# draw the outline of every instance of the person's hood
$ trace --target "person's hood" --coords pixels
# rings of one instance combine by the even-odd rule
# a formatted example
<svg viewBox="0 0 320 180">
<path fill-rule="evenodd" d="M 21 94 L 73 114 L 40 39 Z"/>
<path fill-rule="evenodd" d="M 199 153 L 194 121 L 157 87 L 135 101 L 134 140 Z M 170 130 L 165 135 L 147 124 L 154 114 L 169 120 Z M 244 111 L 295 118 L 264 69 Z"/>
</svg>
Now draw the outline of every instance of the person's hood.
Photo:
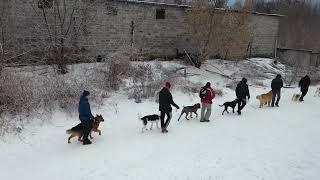
<svg viewBox="0 0 320 180">
<path fill-rule="evenodd" d="M 245 84 L 247 83 L 247 79 L 246 78 L 242 78 L 241 82 Z"/>
</svg>

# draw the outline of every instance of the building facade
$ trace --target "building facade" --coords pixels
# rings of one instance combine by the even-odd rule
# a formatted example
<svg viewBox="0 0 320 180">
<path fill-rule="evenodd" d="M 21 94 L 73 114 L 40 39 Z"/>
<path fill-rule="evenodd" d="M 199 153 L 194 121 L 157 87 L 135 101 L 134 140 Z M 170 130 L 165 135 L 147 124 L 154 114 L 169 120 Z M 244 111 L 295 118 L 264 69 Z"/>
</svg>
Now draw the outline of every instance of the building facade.
<svg viewBox="0 0 320 180">
<path fill-rule="evenodd" d="M 188 25 L 188 17 L 191 7 L 187 5 L 183 5 L 138 1 L 140 2 L 120 0 L 96 0 L 94 4 L 84 8 L 79 6 L 79 10 L 80 8 L 87 10 L 77 14 L 72 20 L 70 31 L 77 29 L 75 37 L 71 36 L 70 43 L 74 42 L 75 46 L 82 52 L 88 53 L 91 57 L 95 57 L 99 55 L 104 56 L 120 48 L 125 47 L 132 46 L 148 54 L 153 57 L 172 57 L 176 55 L 177 51 L 182 52 L 185 50 L 192 53 L 193 49 L 191 45 L 192 37 Z M 34 49 L 38 49 L 39 39 L 43 42 L 48 40 L 48 34 L 53 32 L 48 32 L 46 29 L 43 16 L 42 8 L 39 8 L 39 2 L 51 0 L 3 0 L 10 4 L 6 10 L 6 15 L 9 23 L 6 28 L 5 39 L 14 44 L 9 45 L 15 48 L 20 54 L 26 54 Z M 250 44 L 246 44 L 241 47 L 231 50 L 240 58 L 248 55 L 253 56 L 274 57 L 278 35 L 279 23 L 281 16 L 268 14 L 251 13 L 253 24 L 253 40 Z M 46 17 L 52 27 L 53 18 L 52 14 Z M 50 6 L 45 10 L 50 13 Z M 83 23 L 85 18 L 86 25 Z"/>
</svg>

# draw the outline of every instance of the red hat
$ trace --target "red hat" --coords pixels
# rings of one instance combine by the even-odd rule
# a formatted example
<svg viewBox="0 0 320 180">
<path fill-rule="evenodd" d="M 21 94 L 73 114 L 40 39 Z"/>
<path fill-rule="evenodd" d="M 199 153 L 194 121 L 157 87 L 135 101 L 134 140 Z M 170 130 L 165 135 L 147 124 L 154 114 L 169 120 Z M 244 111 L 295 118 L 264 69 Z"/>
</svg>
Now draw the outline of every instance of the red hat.
<svg viewBox="0 0 320 180">
<path fill-rule="evenodd" d="M 165 87 L 170 88 L 171 88 L 171 83 L 170 82 L 166 82 L 165 85 Z"/>
</svg>

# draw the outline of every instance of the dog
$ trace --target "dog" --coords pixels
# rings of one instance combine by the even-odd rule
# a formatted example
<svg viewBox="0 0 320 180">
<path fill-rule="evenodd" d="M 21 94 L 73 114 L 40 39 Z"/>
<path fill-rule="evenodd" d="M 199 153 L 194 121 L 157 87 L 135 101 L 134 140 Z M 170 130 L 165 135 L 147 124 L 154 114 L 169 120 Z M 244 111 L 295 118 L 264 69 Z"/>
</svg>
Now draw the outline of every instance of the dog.
<svg viewBox="0 0 320 180">
<path fill-rule="evenodd" d="M 235 111 L 234 110 L 237 104 L 237 100 L 233 100 L 235 101 L 226 102 L 223 104 L 218 106 L 223 107 L 224 105 L 224 111 L 222 113 L 223 116 L 224 114 L 224 112 L 225 112 L 230 113 L 228 111 L 228 107 L 231 107 L 233 109 L 233 113 L 235 113 Z"/>
<path fill-rule="evenodd" d="M 70 129 L 66 130 L 67 135 L 68 134 L 71 134 L 69 138 L 68 139 L 68 143 L 72 143 L 71 142 L 70 140 L 74 137 L 78 136 L 78 141 L 80 141 L 81 143 L 83 136 L 83 128 L 82 123 L 79 123 L 78 125 Z M 92 140 L 93 138 L 91 133 L 94 132 L 98 132 L 100 136 L 101 134 L 101 130 L 98 129 L 100 124 L 100 122 L 104 122 L 104 117 L 103 119 L 102 115 L 97 115 L 94 119 L 94 121 L 92 125 L 92 128 L 89 134 L 89 136 Z"/>
<path fill-rule="evenodd" d="M 316 97 L 316 96 L 320 97 L 320 87 L 317 87 L 316 91 L 314 96 Z"/>
<path fill-rule="evenodd" d="M 292 99 L 292 101 L 296 102 L 299 101 L 299 100 L 301 96 L 300 94 L 293 94 Z"/>
<path fill-rule="evenodd" d="M 199 107 L 201 107 L 199 103 L 196 103 L 198 104 L 194 104 L 193 106 L 187 106 L 183 108 L 181 113 L 178 119 L 178 121 L 179 121 L 181 117 L 184 113 L 186 114 L 185 118 L 188 120 L 189 120 L 188 118 L 189 112 L 190 114 L 190 118 L 192 118 L 192 113 L 196 114 L 196 117 L 198 117 L 197 110 L 201 108 Z"/>
<path fill-rule="evenodd" d="M 256 96 L 256 100 L 257 98 L 260 102 L 260 106 L 258 107 L 262 108 L 264 104 L 265 106 L 267 103 L 269 107 L 270 106 L 272 101 L 273 94 L 271 90 L 270 92 L 269 92 L 265 94 L 263 94 Z"/>
<path fill-rule="evenodd" d="M 144 132 L 144 130 L 148 130 L 146 126 L 147 126 L 148 121 L 152 122 L 151 123 L 150 131 L 151 129 L 152 131 L 153 125 L 154 121 L 155 122 L 158 129 L 160 129 L 158 124 L 160 120 L 160 116 L 156 114 L 152 114 L 154 115 L 148 115 L 141 118 L 139 119 L 141 119 L 143 123 L 142 132 Z"/>
</svg>

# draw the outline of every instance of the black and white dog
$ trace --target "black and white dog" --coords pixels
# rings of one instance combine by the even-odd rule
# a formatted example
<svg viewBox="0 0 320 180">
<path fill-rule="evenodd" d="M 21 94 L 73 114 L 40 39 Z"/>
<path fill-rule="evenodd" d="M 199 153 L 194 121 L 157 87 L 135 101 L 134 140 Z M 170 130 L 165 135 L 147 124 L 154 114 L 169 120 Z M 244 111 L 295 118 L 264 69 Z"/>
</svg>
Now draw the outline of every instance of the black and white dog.
<svg viewBox="0 0 320 180">
<path fill-rule="evenodd" d="M 159 129 L 159 125 L 158 124 L 160 120 L 160 116 L 155 114 L 151 115 L 148 115 L 141 118 L 140 119 L 142 120 L 143 124 L 142 132 L 144 132 L 144 130 L 148 130 L 146 126 L 147 126 L 148 121 L 152 122 L 151 123 L 150 131 L 151 129 L 152 131 L 153 125 L 154 121 L 155 122 L 158 129 Z"/>
</svg>

